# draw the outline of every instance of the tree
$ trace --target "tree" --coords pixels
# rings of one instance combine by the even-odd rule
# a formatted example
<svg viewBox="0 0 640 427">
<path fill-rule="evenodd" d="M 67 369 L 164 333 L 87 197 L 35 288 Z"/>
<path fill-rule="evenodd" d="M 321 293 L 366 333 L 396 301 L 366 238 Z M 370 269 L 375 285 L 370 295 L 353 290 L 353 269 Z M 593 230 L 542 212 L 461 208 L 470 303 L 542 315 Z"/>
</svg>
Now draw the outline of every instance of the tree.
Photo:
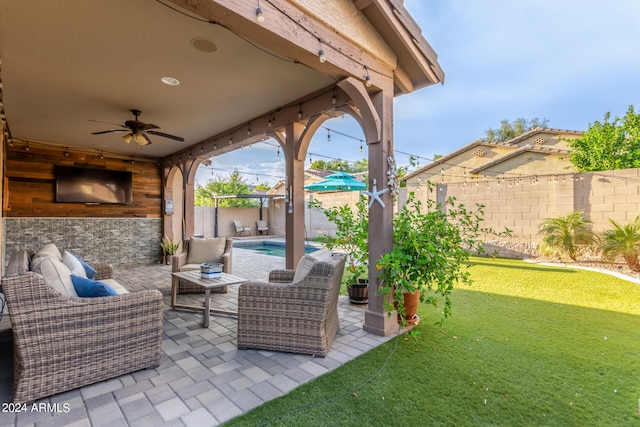
<svg viewBox="0 0 640 427">
<path fill-rule="evenodd" d="M 590 228 L 591 221 L 585 217 L 582 211 L 577 210 L 567 214 L 566 216 L 559 216 L 545 220 L 539 225 L 540 231 L 544 234 L 543 241 L 543 252 L 554 249 L 560 253 L 567 253 L 573 261 L 577 261 L 579 253 L 579 245 L 589 245 L 594 243 L 597 238 Z"/>
<path fill-rule="evenodd" d="M 218 176 L 214 179 L 210 179 L 205 186 L 198 185 L 195 190 L 194 201 L 195 206 L 215 206 L 214 196 L 221 195 L 253 194 L 248 184 L 244 181 L 239 172 L 235 170 L 226 178 Z M 229 199 L 219 199 L 219 206 L 224 207 L 250 207 L 257 206 L 257 201 L 250 199 L 237 199 L 229 198 Z"/>
<path fill-rule="evenodd" d="M 504 142 L 521 135 L 533 129 L 540 127 L 548 127 L 548 119 L 544 118 L 542 119 L 536 118 L 529 120 L 522 118 L 517 118 L 512 122 L 508 120 L 502 120 L 500 128 L 495 129 L 490 128 L 485 131 L 485 140 L 489 142 Z"/>
<path fill-rule="evenodd" d="M 346 161 L 337 159 L 328 161 L 321 160 L 317 160 L 311 163 L 310 168 L 318 170 L 343 171 L 343 172 L 352 173 L 363 172 L 368 170 L 368 159 L 364 158 L 355 162 L 352 164 Z"/>
<path fill-rule="evenodd" d="M 589 125 L 588 129 L 581 138 L 569 140 L 568 142 L 573 151 L 570 156 L 571 161 L 579 171 L 587 172 L 594 171 L 623 169 L 640 167 L 640 114 L 635 113 L 633 105 L 630 105 L 625 117 L 617 117 L 610 122 L 611 115 L 608 111 L 604 117 L 604 122 L 597 121 Z"/>
</svg>

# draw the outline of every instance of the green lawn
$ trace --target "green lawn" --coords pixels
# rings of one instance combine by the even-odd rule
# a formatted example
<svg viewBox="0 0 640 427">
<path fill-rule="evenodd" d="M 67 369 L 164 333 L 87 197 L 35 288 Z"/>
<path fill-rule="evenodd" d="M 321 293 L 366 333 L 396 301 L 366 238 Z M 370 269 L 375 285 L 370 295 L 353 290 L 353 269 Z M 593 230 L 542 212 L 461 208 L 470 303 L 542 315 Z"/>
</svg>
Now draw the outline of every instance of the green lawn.
<svg viewBox="0 0 640 427">
<path fill-rule="evenodd" d="M 317 426 L 386 425 L 410 426 L 433 425 L 504 425 L 619 426 L 640 425 L 640 286 L 608 275 L 579 270 L 538 266 L 518 261 L 475 258 L 472 270 L 474 286 L 454 290 L 453 316 L 442 326 L 434 326 L 441 314 L 431 307 L 421 307 L 422 322 L 415 328 L 420 334 L 417 340 L 403 336 L 375 349 L 332 372 L 246 414 L 231 421 L 227 425 Z"/>
</svg>

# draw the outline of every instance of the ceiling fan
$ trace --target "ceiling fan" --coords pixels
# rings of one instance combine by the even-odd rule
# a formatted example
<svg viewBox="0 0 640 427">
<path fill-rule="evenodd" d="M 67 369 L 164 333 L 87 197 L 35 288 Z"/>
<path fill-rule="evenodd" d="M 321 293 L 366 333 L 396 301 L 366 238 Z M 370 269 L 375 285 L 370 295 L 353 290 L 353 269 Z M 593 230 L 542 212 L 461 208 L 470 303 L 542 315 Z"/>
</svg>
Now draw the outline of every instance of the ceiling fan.
<svg viewBox="0 0 640 427">
<path fill-rule="evenodd" d="M 182 142 L 184 138 L 176 136 L 155 130 L 160 128 L 157 125 L 143 122 L 138 120 L 138 118 L 141 114 L 140 110 L 131 109 L 131 113 L 135 116 L 135 120 L 127 120 L 124 125 L 110 123 L 121 127 L 123 129 L 111 129 L 91 133 L 95 135 L 114 132 L 122 133 L 126 132 L 126 134 L 121 137 L 128 143 L 133 140 L 142 146 L 151 144 L 152 143 L 147 133 L 150 134 L 160 136 Z M 93 120 L 89 120 L 92 121 L 102 123 L 109 123 Z"/>
</svg>

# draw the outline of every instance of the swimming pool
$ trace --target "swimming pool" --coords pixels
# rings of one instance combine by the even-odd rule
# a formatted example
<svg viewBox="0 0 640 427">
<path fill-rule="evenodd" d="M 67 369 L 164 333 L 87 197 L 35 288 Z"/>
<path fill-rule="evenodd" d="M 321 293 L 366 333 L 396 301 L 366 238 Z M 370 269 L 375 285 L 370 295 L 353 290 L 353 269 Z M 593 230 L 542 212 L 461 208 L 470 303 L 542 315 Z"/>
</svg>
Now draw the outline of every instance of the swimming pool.
<svg viewBox="0 0 640 427">
<path fill-rule="evenodd" d="M 285 250 L 285 244 L 276 242 L 268 242 L 234 242 L 234 247 L 242 249 L 250 250 L 255 252 L 267 255 L 282 257 L 284 258 L 286 253 Z M 310 253 L 314 252 L 320 248 L 307 245 L 305 247 L 305 253 Z"/>
</svg>

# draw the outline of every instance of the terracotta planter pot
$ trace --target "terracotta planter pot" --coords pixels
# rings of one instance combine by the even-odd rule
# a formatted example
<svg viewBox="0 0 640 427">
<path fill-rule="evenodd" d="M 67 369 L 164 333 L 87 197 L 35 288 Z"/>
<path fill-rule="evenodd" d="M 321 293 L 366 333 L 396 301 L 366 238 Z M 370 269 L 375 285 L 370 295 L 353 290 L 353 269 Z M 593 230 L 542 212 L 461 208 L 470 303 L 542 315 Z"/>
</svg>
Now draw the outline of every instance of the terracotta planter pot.
<svg viewBox="0 0 640 427">
<path fill-rule="evenodd" d="M 417 311 L 419 303 L 420 292 L 416 291 L 415 293 L 404 293 L 404 303 L 403 301 L 404 306 L 406 323 L 409 325 L 417 325 L 420 320 L 419 316 L 417 315 Z M 400 314 L 398 314 L 398 323 L 403 324 L 402 319 Z"/>
<path fill-rule="evenodd" d="M 349 301 L 354 304 L 368 304 L 368 282 L 360 282 L 358 283 L 349 285 L 347 289 L 348 293 Z"/>
</svg>

